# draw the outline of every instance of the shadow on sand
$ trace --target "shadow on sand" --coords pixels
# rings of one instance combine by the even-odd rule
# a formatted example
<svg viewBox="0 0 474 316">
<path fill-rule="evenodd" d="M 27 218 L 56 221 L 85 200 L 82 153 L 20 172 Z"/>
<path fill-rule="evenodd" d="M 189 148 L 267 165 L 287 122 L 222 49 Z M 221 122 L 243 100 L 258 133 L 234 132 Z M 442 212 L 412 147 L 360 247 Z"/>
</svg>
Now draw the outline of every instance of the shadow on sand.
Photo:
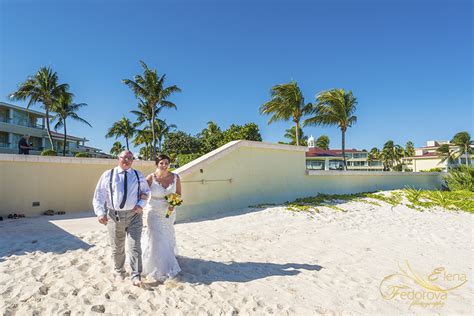
<svg viewBox="0 0 474 316">
<path fill-rule="evenodd" d="M 182 271 L 179 275 L 179 281 L 184 282 L 209 285 L 214 282 L 220 281 L 235 282 L 247 282 L 272 276 L 290 276 L 300 274 L 302 270 L 315 271 L 320 271 L 323 267 L 318 265 L 291 263 L 282 264 L 259 262 L 219 262 L 178 256 L 178 261 L 181 267 Z"/>
<path fill-rule="evenodd" d="M 0 222 L 0 262 L 6 260 L 9 256 L 16 255 L 18 256 L 37 251 L 48 253 L 48 252 L 61 254 L 71 250 L 84 249 L 90 249 L 92 246 L 56 225 L 52 221 L 81 218 L 87 216 L 82 214 L 77 214 L 70 216 L 43 216 L 34 218 L 12 219 L 8 219 Z"/>
</svg>

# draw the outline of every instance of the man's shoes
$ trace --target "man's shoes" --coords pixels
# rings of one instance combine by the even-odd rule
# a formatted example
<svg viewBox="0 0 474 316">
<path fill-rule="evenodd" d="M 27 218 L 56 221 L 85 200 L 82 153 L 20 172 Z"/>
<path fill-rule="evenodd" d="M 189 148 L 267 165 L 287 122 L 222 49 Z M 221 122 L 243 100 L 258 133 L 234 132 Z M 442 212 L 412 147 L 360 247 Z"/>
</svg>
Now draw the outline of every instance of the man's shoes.
<svg viewBox="0 0 474 316">
<path fill-rule="evenodd" d="M 114 277 L 115 281 L 119 282 L 125 280 L 125 272 L 120 272 L 122 273 L 114 273 Z"/>
<path fill-rule="evenodd" d="M 134 286 L 141 287 L 143 286 L 143 282 L 139 279 L 135 278 L 136 279 L 132 279 L 132 283 Z"/>
</svg>

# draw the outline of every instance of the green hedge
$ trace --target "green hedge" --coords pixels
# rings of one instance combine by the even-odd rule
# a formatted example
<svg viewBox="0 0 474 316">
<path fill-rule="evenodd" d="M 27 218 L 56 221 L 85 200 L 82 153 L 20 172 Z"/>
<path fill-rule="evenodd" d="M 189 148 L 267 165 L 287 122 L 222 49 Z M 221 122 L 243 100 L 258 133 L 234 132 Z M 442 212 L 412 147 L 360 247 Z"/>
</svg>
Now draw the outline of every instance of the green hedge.
<svg viewBox="0 0 474 316">
<path fill-rule="evenodd" d="M 50 149 L 46 149 L 48 150 L 44 150 L 41 152 L 41 156 L 57 156 L 57 154 L 54 150 Z"/>
<path fill-rule="evenodd" d="M 461 165 L 461 166 L 454 168 L 449 171 L 448 175 L 444 177 L 446 187 L 451 191 L 465 190 L 469 191 L 474 192 L 474 166 L 469 166 Z"/>
<path fill-rule="evenodd" d="M 176 158 L 176 160 L 180 167 L 200 157 L 202 155 L 200 154 L 178 154 Z"/>
<path fill-rule="evenodd" d="M 75 157 L 82 158 L 90 158 L 90 155 L 87 153 L 83 152 L 79 152 L 75 154 Z"/>
</svg>

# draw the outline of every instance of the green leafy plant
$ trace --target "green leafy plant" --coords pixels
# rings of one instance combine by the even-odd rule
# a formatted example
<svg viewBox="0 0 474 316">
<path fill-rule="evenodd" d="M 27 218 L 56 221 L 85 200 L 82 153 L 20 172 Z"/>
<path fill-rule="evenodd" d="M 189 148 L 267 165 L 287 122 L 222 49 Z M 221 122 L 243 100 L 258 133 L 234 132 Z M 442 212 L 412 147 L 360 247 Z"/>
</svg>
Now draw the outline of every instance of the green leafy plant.
<svg viewBox="0 0 474 316">
<path fill-rule="evenodd" d="M 465 190 L 473 192 L 474 190 L 474 166 L 466 166 L 462 165 L 456 168 L 450 169 L 449 173 L 444 178 L 445 184 L 447 188 L 451 191 Z"/>
<path fill-rule="evenodd" d="M 82 158 L 90 158 L 90 155 L 87 153 L 83 152 L 79 152 L 75 154 L 75 157 Z"/>
<path fill-rule="evenodd" d="M 57 155 L 56 151 L 55 151 L 51 149 L 47 149 L 41 152 L 41 156 L 57 156 Z"/>
</svg>

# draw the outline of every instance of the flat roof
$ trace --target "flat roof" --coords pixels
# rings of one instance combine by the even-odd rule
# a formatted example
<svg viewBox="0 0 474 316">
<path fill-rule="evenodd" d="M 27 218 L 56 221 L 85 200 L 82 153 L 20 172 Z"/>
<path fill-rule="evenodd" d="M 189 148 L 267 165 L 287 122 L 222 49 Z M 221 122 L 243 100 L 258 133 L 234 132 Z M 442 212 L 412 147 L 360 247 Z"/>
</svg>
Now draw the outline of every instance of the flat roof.
<svg viewBox="0 0 474 316">
<path fill-rule="evenodd" d="M 29 109 L 11 104 L 3 102 L 0 102 L 0 106 L 4 106 L 10 108 L 23 111 L 25 112 L 32 113 L 39 116 L 44 117 L 46 117 L 46 114 L 41 112 Z"/>
</svg>

